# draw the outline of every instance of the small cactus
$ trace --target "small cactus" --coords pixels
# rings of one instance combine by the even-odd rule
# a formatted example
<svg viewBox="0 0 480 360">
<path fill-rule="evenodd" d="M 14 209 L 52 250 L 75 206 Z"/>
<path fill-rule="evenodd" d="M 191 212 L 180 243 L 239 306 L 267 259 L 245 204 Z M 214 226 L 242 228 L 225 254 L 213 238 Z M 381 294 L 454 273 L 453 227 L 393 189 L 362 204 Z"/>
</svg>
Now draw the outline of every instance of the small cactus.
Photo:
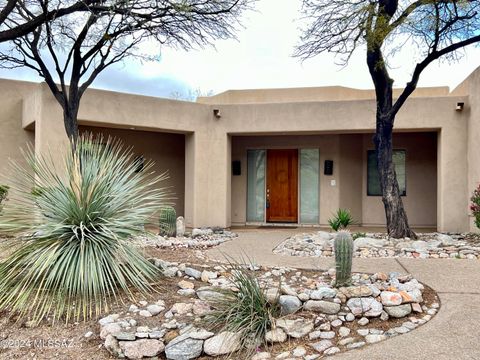
<svg viewBox="0 0 480 360">
<path fill-rule="evenodd" d="M 174 208 L 170 206 L 166 206 L 160 210 L 159 229 L 159 235 L 169 237 L 176 237 L 176 212 Z"/>
<path fill-rule="evenodd" d="M 345 231 L 341 231 L 336 234 L 334 245 L 335 256 L 336 270 L 336 274 L 335 287 L 349 286 L 351 283 L 351 274 L 353 254 L 353 241 L 352 237 L 349 232 Z"/>
</svg>

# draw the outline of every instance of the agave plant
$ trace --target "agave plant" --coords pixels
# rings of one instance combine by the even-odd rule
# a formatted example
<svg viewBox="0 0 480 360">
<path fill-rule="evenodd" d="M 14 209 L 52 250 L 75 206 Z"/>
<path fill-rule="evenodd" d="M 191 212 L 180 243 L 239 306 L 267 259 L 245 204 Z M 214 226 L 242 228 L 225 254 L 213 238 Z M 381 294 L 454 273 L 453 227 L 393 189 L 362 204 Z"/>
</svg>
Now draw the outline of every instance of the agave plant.
<svg viewBox="0 0 480 360">
<path fill-rule="evenodd" d="M 356 223 L 351 214 L 349 210 L 345 209 L 338 209 L 334 215 L 333 218 L 329 219 L 328 222 L 333 231 L 338 231 L 342 229 L 346 229 L 348 226 L 353 225 Z"/>
<path fill-rule="evenodd" d="M 133 244 L 131 239 L 144 231 L 144 225 L 155 218 L 158 210 L 164 203 L 167 193 L 158 185 L 167 175 L 153 175 L 152 163 L 146 163 L 142 172 L 138 172 L 131 149 L 125 148 L 119 141 L 84 135 L 78 139 L 76 147 L 63 154 L 63 164 L 54 163 L 51 156 L 36 156 L 31 147 L 24 153 L 28 166 L 24 167 L 12 162 L 16 176 L 11 183 L 10 199 L 0 219 L 0 229 L 15 236 L 6 242 L 12 253 L 0 263 L 0 310 L 8 310 L 22 316 L 28 315 L 36 323 L 49 314 L 54 321 L 64 316 L 65 320 L 95 317 L 107 310 L 110 302 L 117 299 L 121 291 L 133 300 L 135 289 L 142 293 L 151 292 L 153 283 L 158 275 L 156 267 L 146 260 Z"/>
</svg>

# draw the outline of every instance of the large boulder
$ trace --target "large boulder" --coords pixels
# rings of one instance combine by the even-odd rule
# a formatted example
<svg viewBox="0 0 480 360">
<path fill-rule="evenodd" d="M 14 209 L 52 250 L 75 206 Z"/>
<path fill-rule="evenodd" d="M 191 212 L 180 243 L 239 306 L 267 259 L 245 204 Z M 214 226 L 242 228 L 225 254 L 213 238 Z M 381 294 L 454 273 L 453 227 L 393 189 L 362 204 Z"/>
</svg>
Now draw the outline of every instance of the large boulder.
<svg viewBox="0 0 480 360">
<path fill-rule="evenodd" d="M 441 244 L 441 246 L 450 246 L 455 244 L 455 240 L 449 235 L 440 233 L 439 235 L 438 233 L 436 238 Z"/>
<path fill-rule="evenodd" d="M 208 302 L 213 302 L 220 301 L 224 299 L 224 295 L 220 292 L 216 290 L 218 290 L 218 288 L 210 287 L 202 287 L 198 289 L 197 289 L 196 293 L 199 299 Z"/>
<path fill-rule="evenodd" d="M 113 335 L 109 334 L 108 336 L 107 334 L 104 344 L 104 346 L 108 352 L 117 358 L 121 358 L 124 357 L 122 350 L 119 345 L 118 341 Z"/>
<path fill-rule="evenodd" d="M 203 345 L 204 341 L 201 339 L 195 339 L 189 336 L 191 335 L 187 333 L 182 335 L 175 338 L 169 342 L 165 348 L 165 354 L 168 360 L 187 360 L 194 359 L 200 356 L 203 349 Z"/>
<path fill-rule="evenodd" d="M 270 343 L 281 343 L 286 341 L 287 340 L 287 336 L 284 331 L 280 328 L 277 327 L 265 333 L 265 340 Z"/>
<path fill-rule="evenodd" d="M 298 298 L 297 296 L 287 295 L 281 295 L 279 298 L 279 303 L 281 308 L 281 312 L 284 316 L 285 315 L 291 314 L 297 312 L 302 307 L 302 303 Z"/>
<path fill-rule="evenodd" d="M 120 341 L 119 345 L 123 352 L 125 356 L 129 359 L 141 359 L 145 357 L 154 357 L 160 354 L 165 348 L 163 342 L 155 339 L 141 339 L 134 341 Z"/>
<path fill-rule="evenodd" d="M 364 297 L 360 298 L 351 298 L 348 300 L 346 305 L 355 316 L 360 316 L 362 315 L 368 317 L 375 317 L 379 316 L 382 312 L 383 308 L 382 304 L 371 297 Z"/>
<path fill-rule="evenodd" d="M 300 318 L 294 320 L 290 319 L 278 319 L 276 322 L 276 326 L 283 329 L 290 337 L 297 338 L 301 338 L 305 336 L 314 329 L 314 325 L 313 320 Z"/>
<path fill-rule="evenodd" d="M 321 300 L 325 298 L 330 299 L 328 298 L 333 298 L 336 296 L 336 292 L 337 293 L 335 289 L 329 287 L 323 286 L 311 292 L 310 297 L 313 300 Z"/>
<path fill-rule="evenodd" d="M 305 310 L 318 312 L 331 315 L 337 314 L 340 311 L 341 305 L 333 302 L 318 300 L 309 300 L 304 304 L 304 308 Z"/>
<path fill-rule="evenodd" d="M 387 291 L 382 291 L 380 295 L 382 304 L 386 306 L 396 306 L 401 304 L 403 300 L 403 299 L 400 293 Z"/>
<path fill-rule="evenodd" d="M 204 351 L 207 355 L 214 356 L 218 356 L 232 353 L 239 350 L 241 346 L 241 340 L 240 335 L 241 334 L 227 331 L 224 331 L 206 340 L 204 344 Z"/>
<path fill-rule="evenodd" d="M 380 239 L 365 237 L 360 237 L 354 240 L 354 248 L 355 250 L 359 248 L 365 248 L 373 247 L 380 248 L 388 244 L 388 241 L 384 239 Z"/>
<path fill-rule="evenodd" d="M 412 310 L 412 308 L 410 304 L 402 304 L 404 305 L 392 306 L 385 306 L 384 309 L 387 314 L 391 317 L 396 318 L 401 318 L 406 316 L 410 314 Z"/>
</svg>

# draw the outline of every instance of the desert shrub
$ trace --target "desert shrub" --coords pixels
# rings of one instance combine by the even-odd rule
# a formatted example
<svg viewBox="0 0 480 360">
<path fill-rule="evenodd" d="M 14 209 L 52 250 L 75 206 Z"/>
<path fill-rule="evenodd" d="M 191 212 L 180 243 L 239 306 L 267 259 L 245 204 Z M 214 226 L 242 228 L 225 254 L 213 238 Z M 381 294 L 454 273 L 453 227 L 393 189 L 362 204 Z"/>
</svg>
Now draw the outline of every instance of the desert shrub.
<svg viewBox="0 0 480 360">
<path fill-rule="evenodd" d="M 340 229 L 345 229 L 349 226 L 355 224 L 355 222 L 349 210 L 345 209 L 338 209 L 334 215 L 333 218 L 329 219 L 328 222 L 331 228 L 335 231 L 342 230 Z"/>
<path fill-rule="evenodd" d="M 474 191 L 471 198 L 471 202 L 470 209 L 474 218 L 475 225 L 480 229 L 480 184 Z"/>
<path fill-rule="evenodd" d="M 236 290 L 217 288 L 218 296 L 217 300 L 209 302 L 213 309 L 205 318 L 206 326 L 216 331 L 230 331 L 240 335 L 242 347 L 245 351 L 253 351 L 255 345 L 261 344 L 265 344 L 265 333 L 270 330 L 276 317 L 280 315 L 280 309 L 277 303 L 269 303 L 265 294 L 265 290 L 259 283 L 253 272 L 239 265 L 235 265 L 232 273 L 232 277 L 231 281 Z"/>
<path fill-rule="evenodd" d="M 118 141 L 108 139 L 106 145 L 103 138 L 86 135 L 79 138 L 76 149 L 64 152 L 62 164 L 55 163 L 50 156 L 36 156 L 32 148 L 25 152 L 28 166 L 24 167 L 14 163 L 13 170 L 19 175 L 13 180 L 12 188 L 16 195 L 11 199 L 0 220 L 0 229 L 15 235 L 7 242 L 13 252 L 0 263 L 0 310 L 8 310 L 21 316 L 29 315 L 36 323 L 49 314 L 55 321 L 63 315 L 66 321 L 97 316 L 104 311 L 108 311 L 109 303 L 122 293 L 134 300 L 134 292 L 151 293 L 153 283 L 158 275 L 157 268 L 145 259 L 133 244 L 131 238 L 144 231 L 144 224 L 154 220 L 165 199 L 166 192 L 158 186 L 166 175 L 155 176 L 151 170 L 152 163 L 146 164 L 146 171 L 136 172 L 136 166 L 132 161 L 133 153 Z"/>
</svg>

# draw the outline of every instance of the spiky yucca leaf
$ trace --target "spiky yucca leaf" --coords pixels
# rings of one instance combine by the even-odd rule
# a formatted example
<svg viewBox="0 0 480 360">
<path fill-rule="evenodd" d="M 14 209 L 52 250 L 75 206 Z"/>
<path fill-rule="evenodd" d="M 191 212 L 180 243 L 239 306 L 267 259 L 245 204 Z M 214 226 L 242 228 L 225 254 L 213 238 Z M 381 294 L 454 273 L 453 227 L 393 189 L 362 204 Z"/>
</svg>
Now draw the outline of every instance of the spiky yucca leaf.
<svg viewBox="0 0 480 360">
<path fill-rule="evenodd" d="M 143 171 L 138 173 L 131 149 L 126 148 L 118 141 L 85 135 L 80 137 L 74 150 L 68 150 L 63 156 L 63 164 L 55 164 L 51 156 L 36 156 L 31 147 L 24 153 L 28 166 L 24 167 L 12 162 L 15 177 L 11 181 L 10 199 L 0 218 L 0 229 L 15 236 L 5 243 L 13 251 L 0 265 L 0 310 L 9 310 L 22 316 L 29 315 L 36 323 L 48 314 L 55 320 L 64 315 L 66 320 L 94 317 L 108 310 L 109 304 L 122 291 L 133 298 L 132 288 L 144 293 L 151 291 L 151 284 L 158 274 L 157 269 L 143 257 L 133 245 L 131 239 L 144 231 L 144 225 L 154 219 L 159 208 L 164 204 L 166 192 L 158 185 L 167 175 L 154 176 L 151 163 L 147 163 Z"/>
</svg>

